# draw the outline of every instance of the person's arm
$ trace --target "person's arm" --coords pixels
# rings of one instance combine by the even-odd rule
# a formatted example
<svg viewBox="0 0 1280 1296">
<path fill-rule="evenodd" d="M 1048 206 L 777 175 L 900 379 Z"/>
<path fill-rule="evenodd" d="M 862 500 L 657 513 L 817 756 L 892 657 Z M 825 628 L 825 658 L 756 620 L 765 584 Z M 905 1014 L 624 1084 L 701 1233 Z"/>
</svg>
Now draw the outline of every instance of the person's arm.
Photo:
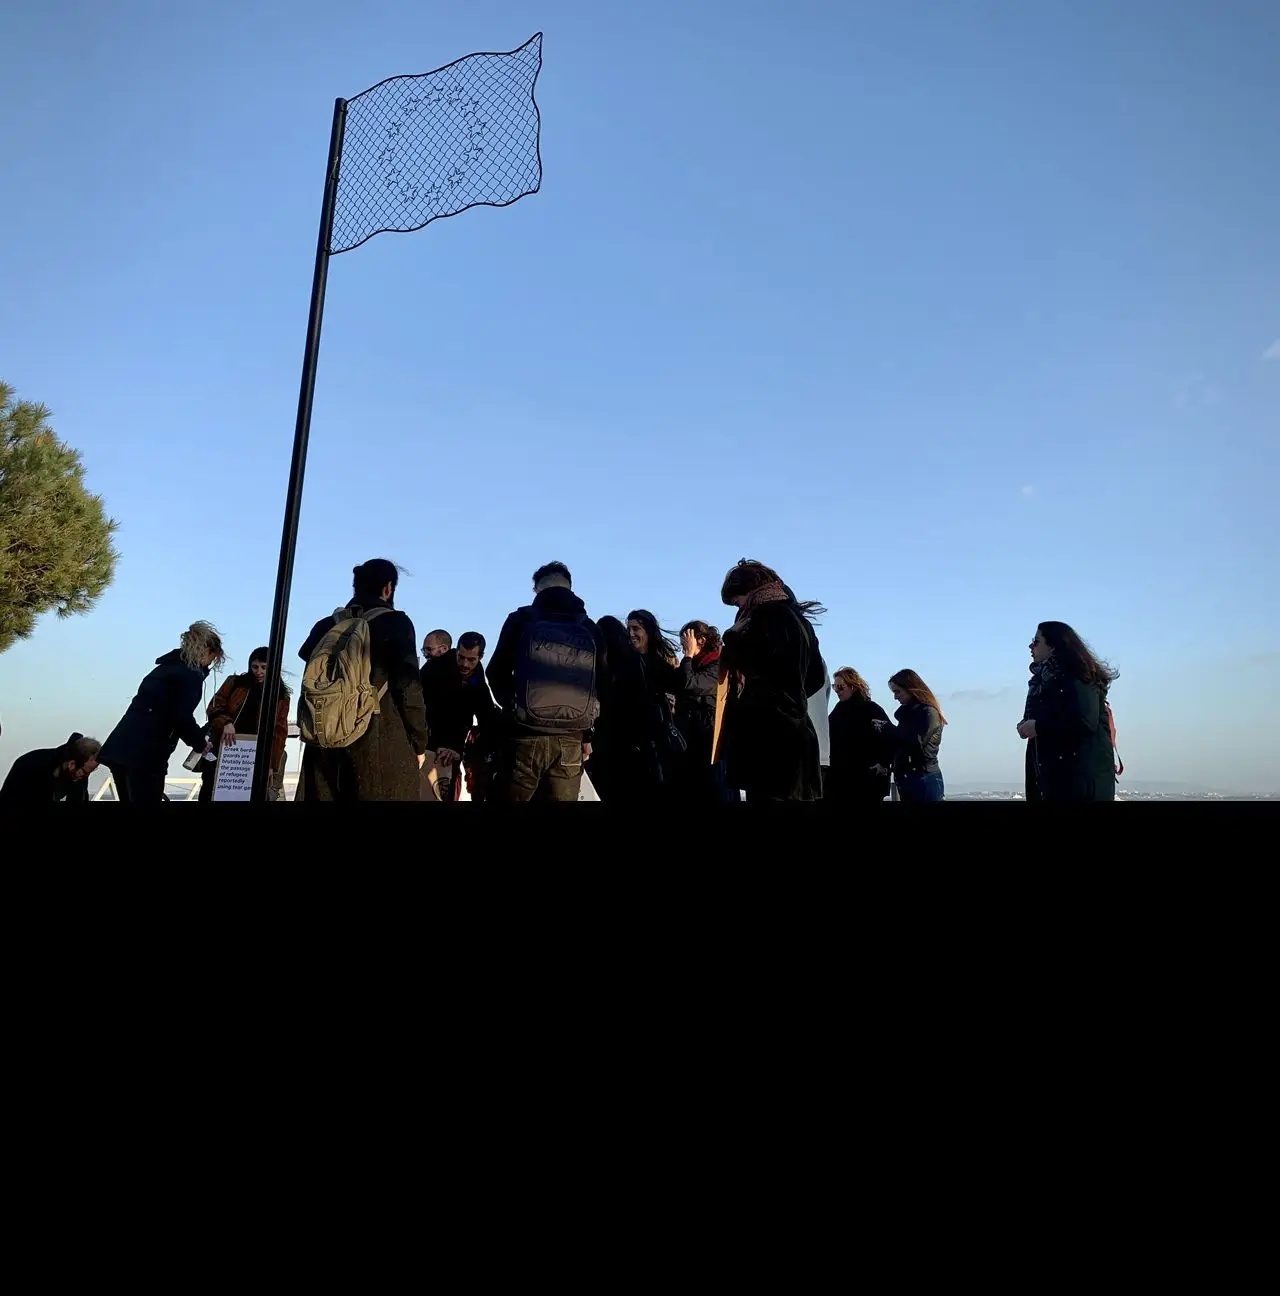
<svg viewBox="0 0 1280 1296">
<path fill-rule="evenodd" d="M 422 756 L 429 748 L 429 736 L 418 661 L 416 632 L 412 622 L 406 614 L 391 617 L 387 646 L 388 688 L 394 698 L 416 756 Z"/>
<path fill-rule="evenodd" d="M 514 674 L 523 620 L 518 612 L 510 614 L 504 623 L 487 670 L 487 676 L 497 707 L 503 711 L 508 711 L 514 706 L 515 694 Z"/>
<path fill-rule="evenodd" d="M 228 724 L 233 724 L 235 719 L 230 710 L 230 701 L 236 682 L 236 676 L 230 676 L 220 687 L 207 708 L 208 730 L 211 742 L 216 748 L 220 743 L 222 733 Z"/>
<path fill-rule="evenodd" d="M 321 638 L 336 624 L 334 617 L 330 616 L 323 619 L 315 624 L 300 649 L 298 655 L 302 661 L 309 662 L 312 655 Z M 415 670 L 416 668 L 416 651 L 415 653 Z"/>
<path fill-rule="evenodd" d="M 876 758 L 875 765 L 888 769 L 892 767 L 896 738 L 896 728 L 885 711 L 876 703 L 872 702 L 870 706 L 872 723 L 876 726 L 876 736 L 874 747 Z"/>
<path fill-rule="evenodd" d="M 476 669 L 479 677 L 473 685 L 468 695 L 472 700 L 475 727 L 477 734 L 484 732 L 493 721 L 496 707 L 487 678 L 485 667 L 481 665 Z"/>
</svg>

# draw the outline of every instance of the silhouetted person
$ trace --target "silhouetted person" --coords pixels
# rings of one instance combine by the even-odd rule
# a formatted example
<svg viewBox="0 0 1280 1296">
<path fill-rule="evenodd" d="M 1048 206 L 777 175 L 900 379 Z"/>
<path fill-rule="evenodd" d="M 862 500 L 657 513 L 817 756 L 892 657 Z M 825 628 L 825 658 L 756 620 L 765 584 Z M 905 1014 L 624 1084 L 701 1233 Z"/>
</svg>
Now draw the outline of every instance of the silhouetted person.
<svg viewBox="0 0 1280 1296">
<path fill-rule="evenodd" d="M 439 794 L 442 801 L 455 801 L 459 793 L 464 751 L 473 762 L 482 762 L 485 742 L 492 736 L 496 708 L 490 692 L 483 665 L 486 642 L 483 635 L 473 631 L 460 636 L 457 650 L 426 660 L 420 672 L 431 747 L 435 753 Z M 474 729 L 476 737 L 468 752 L 468 737 Z"/>
<path fill-rule="evenodd" d="M 729 785 L 745 791 L 747 801 L 812 801 L 822 798 L 818 738 L 809 715 L 809 698 L 823 686 L 825 676 L 819 644 L 810 619 L 824 611 L 817 602 L 798 603 L 775 571 L 754 560 L 743 559 L 727 573 L 722 586 L 722 602 L 738 608 L 734 625 L 724 634 L 722 661 L 730 676 L 722 739 Z"/>
<path fill-rule="evenodd" d="M 871 699 L 869 685 L 854 669 L 844 666 L 835 673 L 833 684 L 838 700 L 829 717 L 830 747 L 830 766 L 823 799 L 848 805 L 880 803 L 888 796 L 894 745 L 893 728 L 885 711 Z"/>
<path fill-rule="evenodd" d="M 181 635 L 180 647 L 157 658 L 155 668 L 144 678 L 126 712 L 102 746 L 99 761 L 110 769 L 119 802 L 157 803 L 165 799 L 164 791 L 169 762 L 180 740 L 194 749 L 206 748 L 205 731 L 193 714 L 202 701 L 203 683 L 212 666 L 226 660 L 221 640 L 214 626 L 198 620 Z"/>
<path fill-rule="evenodd" d="M 313 743 L 304 743 L 300 800 L 339 802 L 421 801 L 420 772 L 429 743 L 418 666 L 416 631 L 409 616 L 393 608 L 399 573 L 396 565 L 385 559 L 373 559 L 353 569 L 353 599 L 340 613 L 343 617 L 375 612 L 368 620 L 371 685 L 383 695 L 366 731 L 348 746 L 323 748 Z M 337 615 L 318 620 L 298 654 L 307 663 L 326 634 L 340 621 Z"/>
<path fill-rule="evenodd" d="M 721 804 L 741 799 L 727 787 L 723 760 L 711 763 L 717 690 L 723 639 L 716 626 L 699 619 L 685 623 L 680 633 L 683 656 L 678 669 L 679 682 L 675 692 L 677 725 L 686 740 L 687 752 L 680 789 L 681 798 L 695 804 Z"/>
<path fill-rule="evenodd" d="M 1018 734 L 1029 742 L 1026 757 L 1026 793 L 1027 801 L 1066 802 L 1115 801 L 1115 757 L 1107 708 L 1107 694 L 1118 673 L 1098 659 L 1069 625 L 1052 621 L 1041 623 L 1030 646 L 1032 661 L 1027 701 Z"/>
<path fill-rule="evenodd" d="M 600 678 L 606 652 L 599 630 L 587 615 L 583 601 L 572 592 L 572 577 L 566 565 L 554 561 L 533 573 L 534 602 L 513 612 L 504 623 L 488 669 L 489 684 L 503 717 L 504 733 L 495 790 L 496 799 L 522 803 L 530 800 L 578 801 L 583 767 L 601 711 Z"/>
<path fill-rule="evenodd" d="M 63 802 L 88 802 L 88 778 L 97 767 L 100 744 L 95 740 L 74 732 L 63 745 L 52 749 L 37 749 L 18 757 L 14 762 L 0 790 L 0 808 L 6 812 Z"/>
<path fill-rule="evenodd" d="M 607 675 L 609 706 L 602 711 L 594 732 L 588 772 L 601 802 L 640 802 L 652 798 L 661 783 L 655 739 L 655 711 L 644 657 L 637 651 L 625 625 L 615 617 L 605 615 L 597 624 L 604 643 L 604 670 Z"/>
</svg>

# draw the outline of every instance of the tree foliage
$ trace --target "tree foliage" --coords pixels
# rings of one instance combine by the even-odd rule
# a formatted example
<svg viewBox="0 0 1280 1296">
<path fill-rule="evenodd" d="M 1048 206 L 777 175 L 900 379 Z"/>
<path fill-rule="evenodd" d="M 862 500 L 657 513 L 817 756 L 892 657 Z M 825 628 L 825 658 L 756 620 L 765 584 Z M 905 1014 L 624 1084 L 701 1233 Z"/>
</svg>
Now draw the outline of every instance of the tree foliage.
<svg viewBox="0 0 1280 1296">
<path fill-rule="evenodd" d="M 14 389 L 0 381 L 0 654 L 33 632 L 38 617 L 53 609 L 63 618 L 87 612 L 111 583 L 118 555 L 111 539 L 118 525 L 107 516 L 101 498 L 87 491 L 79 453 L 61 441 L 49 426 L 50 411 L 44 406 L 15 399 Z"/>
</svg>

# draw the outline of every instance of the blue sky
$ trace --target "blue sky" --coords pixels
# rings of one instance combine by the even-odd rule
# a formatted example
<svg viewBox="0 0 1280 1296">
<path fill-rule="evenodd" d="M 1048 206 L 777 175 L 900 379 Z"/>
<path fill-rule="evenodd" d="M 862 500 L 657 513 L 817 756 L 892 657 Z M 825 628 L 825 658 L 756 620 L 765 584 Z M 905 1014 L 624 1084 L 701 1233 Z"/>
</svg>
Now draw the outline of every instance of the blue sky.
<svg viewBox="0 0 1280 1296">
<path fill-rule="evenodd" d="M 831 610 L 819 631 L 830 666 L 854 664 L 886 703 L 888 673 L 911 665 L 940 693 L 952 721 L 941 754 L 949 783 L 1018 781 L 1026 648 L 1038 619 L 1069 620 L 1123 672 L 1113 696 L 1129 778 L 1280 792 L 1276 486 L 1280 455 L 1280 171 L 1276 166 L 1280 8 L 1269 0 L 1053 0 L 922 4 L 660 0 L 638 5 L 299 0 L 203 5 L 54 3 L 17 9 L 3 21 L 8 108 L 0 119 L 7 197 L 0 266 L 0 377 L 49 406 L 121 525 L 118 580 L 89 617 L 41 622 L 34 637 L 0 657 L 0 765 L 75 728 L 106 737 L 151 661 L 197 616 L 218 623 L 240 668 L 268 630 L 332 98 L 480 50 L 512 48 L 542 29 L 543 191 L 505 210 L 475 210 L 411 235 L 386 235 L 333 260 L 289 630 L 291 659 L 311 622 L 347 598 L 352 564 L 385 555 L 409 568 L 397 600 L 419 627 L 496 632 L 541 561 L 564 559 L 595 615 L 647 605 L 672 627 L 695 615 L 724 624 L 719 581 L 739 556 L 760 557 Z"/>
</svg>

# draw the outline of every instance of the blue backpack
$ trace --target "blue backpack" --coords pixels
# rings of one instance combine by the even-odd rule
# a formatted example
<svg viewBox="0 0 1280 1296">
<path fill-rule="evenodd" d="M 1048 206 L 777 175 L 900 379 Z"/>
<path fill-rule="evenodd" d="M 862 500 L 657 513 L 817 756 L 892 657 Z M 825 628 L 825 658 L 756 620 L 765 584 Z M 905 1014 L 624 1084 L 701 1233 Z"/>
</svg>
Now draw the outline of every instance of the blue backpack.
<svg viewBox="0 0 1280 1296">
<path fill-rule="evenodd" d="M 520 725 L 551 732 L 583 732 L 593 729 L 601 713 L 597 689 L 597 643 L 587 617 L 581 613 L 573 618 L 529 619 L 523 630 L 515 670 L 515 719 Z"/>
</svg>

